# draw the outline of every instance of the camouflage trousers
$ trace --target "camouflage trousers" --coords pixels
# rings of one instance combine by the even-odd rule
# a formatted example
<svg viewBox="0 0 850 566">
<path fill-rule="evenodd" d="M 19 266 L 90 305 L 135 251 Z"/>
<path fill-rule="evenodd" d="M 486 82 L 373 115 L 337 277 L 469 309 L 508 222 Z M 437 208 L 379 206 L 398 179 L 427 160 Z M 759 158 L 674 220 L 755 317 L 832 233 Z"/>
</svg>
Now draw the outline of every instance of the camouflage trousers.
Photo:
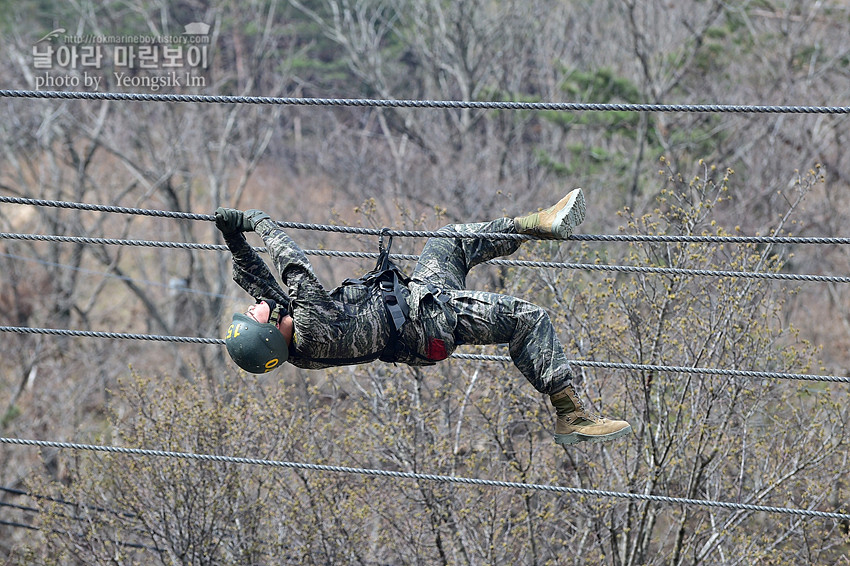
<svg viewBox="0 0 850 566">
<path fill-rule="evenodd" d="M 426 243 L 411 279 L 413 283 L 430 284 L 440 289 L 449 299 L 446 304 L 456 313 L 455 342 L 475 345 L 508 344 L 512 361 L 528 381 L 541 393 L 550 394 L 561 390 L 572 378 L 570 366 L 548 315 L 541 307 L 513 296 L 465 289 L 467 275 L 472 267 L 488 260 L 514 253 L 521 245 L 522 241 L 482 238 L 432 238 Z M 451 225 L 443 229 L 460 232 L 516 232 L 511 218 L 503 218 L 489 222 Z"/>
</svg>

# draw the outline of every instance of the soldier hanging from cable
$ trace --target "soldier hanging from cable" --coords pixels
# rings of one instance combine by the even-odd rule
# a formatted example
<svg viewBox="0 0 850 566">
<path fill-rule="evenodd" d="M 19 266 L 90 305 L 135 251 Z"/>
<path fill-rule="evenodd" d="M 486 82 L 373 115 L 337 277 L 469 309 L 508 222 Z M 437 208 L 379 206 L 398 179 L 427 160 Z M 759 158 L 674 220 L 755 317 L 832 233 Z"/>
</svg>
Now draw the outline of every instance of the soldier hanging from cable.
<svg viewBox="0 0 850 566">
<path fill-rule="evenodd" d="M 431 365 L 448 357 L 458 344 L 486 345 L 508 343 L 513 363 L 538 391 L 549 396 L 556 411 L 555 442 L 563 445 L 610 440 L 631 432 L 629 423 L 600 417 L 587 412 L 571 382 L 573 373 L 548 315 L 541 307 L 508 295 L 464 289 L 469 269 L 487 260 L 512 254 L 522 245 L 520 240 L 479 237 L 429 239 L 409 280 L 389 260 L 389 246 L 382 248 L 376 269 L 363 277 L 346 281 L 330 293 L 321 285 L 302 249 L 263 211 L 220 208 L 215 211 L 216 222 L 233 256 L 234 280 L 258 301 L 244 313 L 235 313 L 224 342 L 231 357 L 244 370 L 258 374 L 273 370 L 286 360 L 300 368 L 314 369 L 379 360 L 414 365 Z M 518 233 L 565 240 L 585 218 L 585 200 L 581 189 L 575 189 L 549 209 L 515 218 L 446 226 L 442 231 L 462 233 Z M 289 294 L 281 288 L 266 265 L 247 242 L 243 232 L 255 231 L 262 237 Z"/>
</svg>

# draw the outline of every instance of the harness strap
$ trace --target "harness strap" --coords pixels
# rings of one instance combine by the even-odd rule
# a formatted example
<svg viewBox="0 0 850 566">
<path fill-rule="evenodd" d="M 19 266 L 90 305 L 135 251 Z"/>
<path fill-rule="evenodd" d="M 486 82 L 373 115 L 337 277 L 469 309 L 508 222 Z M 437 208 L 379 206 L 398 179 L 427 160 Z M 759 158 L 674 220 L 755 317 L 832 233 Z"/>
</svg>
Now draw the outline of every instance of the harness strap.
<svg viewBox="0 0 850 566">
<path fill-rule="evenodd" d="M 383 273 L 379 281 L 379 287 L 391 324 L 391 334 L 400 332 L 402 327 L 409 317 L 409 307 L 402 293 L 397 272 L 392 268 Z"/>
<path fill-rule="evenodd" d="M 409 354 L 426 362 L 432 364 L 438 359 L 443 359 L 445 356 L 433 360 L 414 351 L 408 351 L 400 339 L 401 330 L 409 318 L 409 306 L 402 290 L 409 280 L 389 258 L 392 237 L 389 237 L 388 245 L 384 248 L 382 240 L 379 247 L 379 255 L 375 269 L 358 278 L 349 278 L 344 281 L 342 285 L 353 284 L 379 289 L 384 305 L 384 310 L 389 330 L 389 338 L 383 351 L 354 358 L 337 359 L 333 358 L 303 358 L 316 362 L 336 365 L 364 363 L 379 359 L 386 362 L 395 362 L 399 353 L 403 348 Z M 435 285 L 428 283 L 428 290 L 438 302 L 445 303 L 451 299 Z"/>
<path fill-rule="evenodd" d="M 434 298 L 437 301 L 442 304 L 444 304 L 450 300 L 449 296 L 443 293 L 442 289 L 441 289 L 429 281 L 427 284 L 427 288 L 429 292 Z"/>
</svg>

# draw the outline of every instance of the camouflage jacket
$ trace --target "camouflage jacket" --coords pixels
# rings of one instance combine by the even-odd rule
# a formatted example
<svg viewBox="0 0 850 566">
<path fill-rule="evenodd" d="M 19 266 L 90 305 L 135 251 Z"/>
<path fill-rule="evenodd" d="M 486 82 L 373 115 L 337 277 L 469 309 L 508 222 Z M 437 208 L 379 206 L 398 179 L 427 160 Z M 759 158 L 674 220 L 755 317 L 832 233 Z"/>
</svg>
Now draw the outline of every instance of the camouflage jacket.
<svg viewBox="0 0 850 566">
<path fill-rule="evenodd" d="M 383 299 L 378 288 L 356 283 L 346 283 L 329 292 L 319 282 L 305 254 L 286 233 L 270 220 L 263 220 L 257 227 L 257 232 L 263 239 L 283 282 L 289 288 L 289 295 L 281 288 L 264 262 L 247 242 L 242 232 L 224 236 L 233 257 L 233 279 L 254 298 L 266 297 L 290 306 L 289 311 L 293 318 L 295 330 L 288 361 L 298 367 L 312 369 L 363 363 L 377 359 L 414 365 L 430 365 L 447 357 L 454 348 L 453 331 L 456 319 L 450 307 L 434 299 L 434 289 L 423 283 L 413 281 L 401 291 L 410 308 L 409 320 L 403 326 L 397 341 L 391 341 L 392 334 Z"/>
</svg>

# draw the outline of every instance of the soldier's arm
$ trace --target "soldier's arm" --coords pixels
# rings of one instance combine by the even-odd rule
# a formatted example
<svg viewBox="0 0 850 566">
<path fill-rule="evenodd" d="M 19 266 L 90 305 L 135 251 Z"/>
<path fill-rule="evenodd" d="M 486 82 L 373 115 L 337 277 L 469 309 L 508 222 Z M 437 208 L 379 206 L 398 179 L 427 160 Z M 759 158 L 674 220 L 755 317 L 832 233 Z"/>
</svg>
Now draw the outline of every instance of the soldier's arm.
<svg viewBox="0 0 850 566">
<path fill-rule="evenodd" d="M 289 298 L 277 282 L 265 263 L 248 243 L 242 232 L 234 232 L 229 234 L 224 234 L 224 239 L 233 257 L 233 279 L 238 284 L 254 298 L 259 298 L 263 297 L 272 299 L 282 304 L 288 304 Z"/>
<path fill-rule="evenodd" d="M 330 300 L 330 296 L 315 275 L 311 265 L 303 251 L 291 238 L 270 219 L 264 219 L 255 226 L 255 230 L 263 239 L 282 280 L 289 288 L 294 300 L 311 301 L 324 300 Z"/>
</svg>

